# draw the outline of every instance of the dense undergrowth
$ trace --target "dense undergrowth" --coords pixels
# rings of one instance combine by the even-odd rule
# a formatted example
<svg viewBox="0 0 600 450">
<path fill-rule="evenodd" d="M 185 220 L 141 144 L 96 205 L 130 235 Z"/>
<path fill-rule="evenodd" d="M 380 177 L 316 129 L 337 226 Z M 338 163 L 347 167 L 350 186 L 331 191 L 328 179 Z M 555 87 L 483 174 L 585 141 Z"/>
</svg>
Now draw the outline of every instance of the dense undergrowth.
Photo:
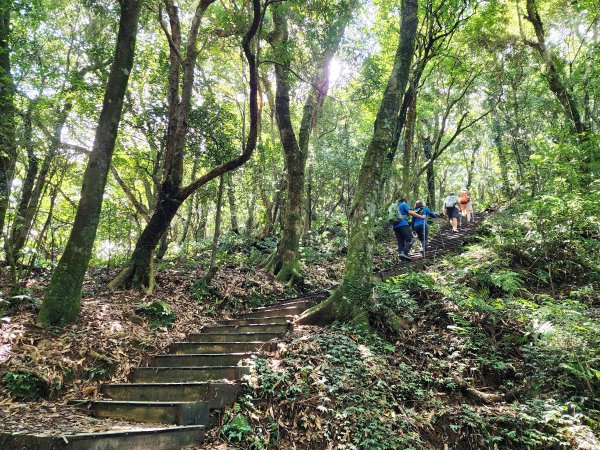
<svg viewBox="0 0 600 450">
<path fill-rule="evenodd" d="M 599 448 L 600 414 L 600 292 L 600 223 L 592 205 L 577 200 L 562 209 L 551 196 L 516 203 L 489 220 L 463 251 L 448 257 L 421 272 L 410 272 L 377 285 L 371 322 L 374 334 L 364 334 L 345 324 L 326 329 L 304 327 L 282 342 L 276 359 L 256 361 L 254 374 L 247 379 L 244 396 L 223 417 L 220 439 L 248 449 L 286 448 L 405 449 L 455 448 L 468 449 L 495 448 Z M 401 318 L 399 326 L 390 326 L 382 311 L 392 311 Z M 566 211 L 557 221 L 556 210 Z M 588 214 L 573 214 L 584 209 Z"/>
</svg>

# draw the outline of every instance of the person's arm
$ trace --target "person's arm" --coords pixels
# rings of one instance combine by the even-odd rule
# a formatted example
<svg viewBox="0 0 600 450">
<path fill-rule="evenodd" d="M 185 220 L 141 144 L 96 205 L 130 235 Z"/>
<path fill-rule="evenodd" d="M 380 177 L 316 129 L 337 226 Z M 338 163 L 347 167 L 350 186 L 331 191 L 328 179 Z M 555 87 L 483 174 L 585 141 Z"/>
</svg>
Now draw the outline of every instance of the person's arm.
<svg viewBox="0 0 600 450">
<path fill-rule="evenodd" d="M 410 215 L 414 217 L 422 219 L 426 219 L 428 217 L 425 215 L 420 215 L 412 210 L 408 210 L 408 215 Z"/>
</svg>

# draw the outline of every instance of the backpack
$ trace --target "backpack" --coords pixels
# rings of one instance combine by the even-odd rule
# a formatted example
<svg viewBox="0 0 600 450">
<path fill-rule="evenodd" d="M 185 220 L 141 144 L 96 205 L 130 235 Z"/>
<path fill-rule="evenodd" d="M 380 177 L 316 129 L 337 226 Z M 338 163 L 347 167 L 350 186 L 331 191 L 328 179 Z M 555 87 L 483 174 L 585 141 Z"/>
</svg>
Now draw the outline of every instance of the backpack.
<svg viewBox="0 0 600 450">
<path fill-rule="evenodd" d="M 387 218 L 388 216 L 388 221 L 391 225 L 395 225 L 399 223 L 402 219 L 402 218 L 399 211 L 398 203 L 394 202 L 390 205 L 389 204 Z"/>
<path fill-rule="evenodd" d="M 456 202 L 454 201 L 452 197 L 448 197 L 445 202 L 445 207 L 447 208 L 451 208 L 456 206 Z"/>
<path fill-rule="evenodd" d="M 467 204 L 470 200 L 470 199 L 467 192 L 461 192 L 460 195 L 459 200 L 461 204 Z"/>
</svg>

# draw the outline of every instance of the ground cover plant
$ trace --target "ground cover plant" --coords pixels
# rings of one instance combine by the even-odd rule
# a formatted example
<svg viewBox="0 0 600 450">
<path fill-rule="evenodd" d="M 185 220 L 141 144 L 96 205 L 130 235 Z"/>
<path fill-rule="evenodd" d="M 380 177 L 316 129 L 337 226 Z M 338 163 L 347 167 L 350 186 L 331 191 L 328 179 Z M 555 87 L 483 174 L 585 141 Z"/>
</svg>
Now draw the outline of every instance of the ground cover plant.
<svg viewBox="0 0 600 450">
<path fill-rule="evenodd" d="M 0 4 L 0 446 L 3 433 L 61 433 L 136 428 L 135 424 L 86 418 L 66 401 L 103 398 L 100 384 L 177 371 L 132 371 L 137 367 L 202 360 L 196 358 L 152 359 L 207 326 L 309 292 L 319 292 L 282 313 L 296 312 L 293 334 L 281 336 L 276 353 L 255 358 L 240 401 L 215 416 L 207 445 L 255 449 L 597 448 L 598 444 L 600 241 L 600 15 L 596 0 L 2 0 Z M 198 379 L 228 372 L 232 383 L 244 369 L 230 367 L 213 370 L 183 371 Z M 203 348 L 252 348 L 259 340 L 245 345 L 209 345 Z M 243 339 L 271 339 L 274 333 L 243 335 Z M 219 330 L 206 338 L 228 340 Z M 231 354 L 207 360 L 236 360 Z"/>
</svg>

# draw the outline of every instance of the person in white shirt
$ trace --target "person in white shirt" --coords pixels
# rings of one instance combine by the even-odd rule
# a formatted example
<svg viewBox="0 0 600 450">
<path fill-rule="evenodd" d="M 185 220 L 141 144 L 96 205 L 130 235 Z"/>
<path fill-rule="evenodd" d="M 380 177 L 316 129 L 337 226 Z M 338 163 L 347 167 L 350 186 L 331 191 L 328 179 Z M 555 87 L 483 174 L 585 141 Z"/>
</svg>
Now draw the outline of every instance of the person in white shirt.
<svg viewBox="0 0 600 450">
<path fill-rule="evenodd" d="M 444 205 L 446 209 L 446 214 L 449 220 L 451 225 L 454 232 L 458 232 L 458 223 L 459 211 L 457 205 L 459 201 L 459 197 L 454 194 L 456 193 L 451 192 L 444 202 Z"/>
</svg>

